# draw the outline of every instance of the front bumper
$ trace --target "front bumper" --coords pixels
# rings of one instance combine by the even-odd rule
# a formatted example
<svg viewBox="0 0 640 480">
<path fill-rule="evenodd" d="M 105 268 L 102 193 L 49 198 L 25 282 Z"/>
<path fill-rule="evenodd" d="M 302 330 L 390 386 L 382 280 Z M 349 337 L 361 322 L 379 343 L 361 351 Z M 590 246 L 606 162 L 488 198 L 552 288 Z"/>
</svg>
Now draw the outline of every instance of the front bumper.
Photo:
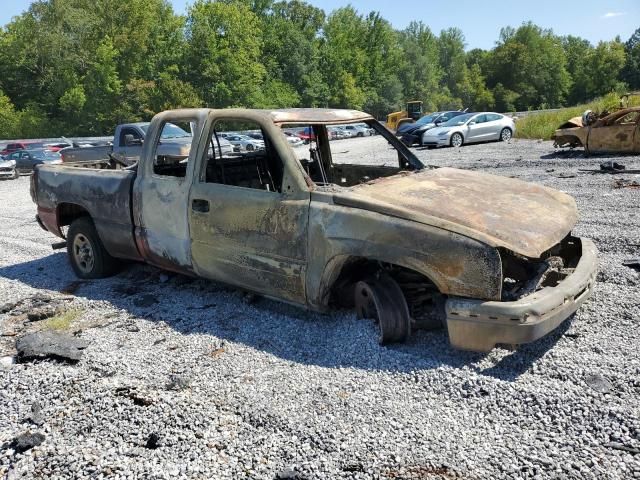
<svg viewBox="0 0 640 480">
<path fill-rule="evenodd" d="M 449 145 L 450 140 L 449 136 L 442 137 L 424 136 L 422 138 L 422 146 L 445 146 Z"/>
<path fill-rule="evenodd" d="M 0 179 L 11 179 L 16 178 L 16 170 L 0 170 Z"/>
<path fill-rule="evenodd" d="M 573 273 L 554 287 L 546 287 L 517 301 L 508 302 L 476 300 L 452 297 L 446 301 L 446 321 L 451 345 L 459 349 L 483 352 L 488 352 L 498 344 L 520 344 L 532 342 L 544 336 L 556 328 L 580 307 L 593 291 L 597 270 L 597 249 L 590 239 L 581 239 L 582 253 L 580 260 Z"/>
</svg>

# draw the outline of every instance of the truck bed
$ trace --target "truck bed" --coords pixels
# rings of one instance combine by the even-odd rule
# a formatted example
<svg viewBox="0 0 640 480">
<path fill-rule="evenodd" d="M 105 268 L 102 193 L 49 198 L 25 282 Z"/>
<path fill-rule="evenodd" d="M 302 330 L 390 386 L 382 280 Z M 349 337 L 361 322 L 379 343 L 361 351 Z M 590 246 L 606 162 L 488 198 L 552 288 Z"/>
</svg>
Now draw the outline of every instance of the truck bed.
<svg viewBox="0 0 640 480">
<path fill-rule="evenodd" d="M 102 146 L 69 148 L 64 149 L 60 152 L 64 163 L 72 162 L 95 161 L 109 158 L 109 155 L 112 151 L 113 147 L 109 145 L 100 145 Z"/>
<path fill-rule="evenodd" d="M 77 213 L 78 209 L 88 212 L 93 220 L 99 235 L 106 249 L 112 256 L 120 258 L 140 259 L 134 237 L 134 226 L 132 214 L 132 189 L 137 173 L 135 169 L 121 169 L 103 168 L 105 164 L 93 165 L 98 168 L 90 168 L 83 162 L 66 165 L 45 165 L 38 167 L 34 173 L 33 185 L 38 206 L 38 216 L 48 230 L 57 235 L 63 236 L 59 227 L 70 224 L 66 217 Z"/>
</svg>

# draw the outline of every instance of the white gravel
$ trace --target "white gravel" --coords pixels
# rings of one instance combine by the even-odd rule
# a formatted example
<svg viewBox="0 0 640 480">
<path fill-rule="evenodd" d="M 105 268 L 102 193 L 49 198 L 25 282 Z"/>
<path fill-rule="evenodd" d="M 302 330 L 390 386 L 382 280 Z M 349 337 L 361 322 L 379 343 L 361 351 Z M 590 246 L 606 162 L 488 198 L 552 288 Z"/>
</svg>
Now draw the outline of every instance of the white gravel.
<svg viewBox="0 0 640 480">
<path fill-rule="evenodd" d="M 264 299 L 251 304 L 236 291 L 206 281 L 193 281 L 146 266 L 131 266 L 114 278 L 77 284 L 63 251 L 52 251 L 49 245 L 57 239 L 36 226 L 27 177 L 0 183 L 0 305 L 44 292 L 82 313 L 68 330 L 91 343 L 77 366 L 47 361 L 12 365 L 6 357 L 0 364 L 0 474 L 6 478 L 388 478 L 401 479 L 590 478 L 623 479 L 640 478 L 640 325 L 640 280 L 638 272 L 621 265 L 624 259 L 640 256 L 640 189 L 612 189 L 615 176 L 578 174 L 577 168 L 594 168 L 608 158 L 556 155 L 549 142 L 516 141 L 439 150 L 415 150 L 426 162 L 478 170 L 537 182 L 568 192 L 576 198 L 582 216 L 574 233 L 594 239 L 601 253 L 601 270 L 594 295 L 576 315 L 550 336 L 516 351 L 496 350 L 487 355 L 452 350 L 444 332 L 419 332 L 405 345 L 383 348 L 376 343 L 373 326 L 346 312 L 323 317 Z M 13 355 L 14 334 L 40 327 L 36 323 L 22 327 L 22 316 L 0 315 L 0 357 Z M 7 445 L 17 435 L 27 431 L 44 433 L 44 443 L 20 455 Z M 28 422 L 33 402 L 42 405 L 43 426 Z M 615 157 L 630 168 L 640 168 L 640 156 Z M 151 433 L 157 434 L 158 449 L 145 448 Z M 574 178 L 558 178 L 565 173 L 577 174 Z"/>
</svg>

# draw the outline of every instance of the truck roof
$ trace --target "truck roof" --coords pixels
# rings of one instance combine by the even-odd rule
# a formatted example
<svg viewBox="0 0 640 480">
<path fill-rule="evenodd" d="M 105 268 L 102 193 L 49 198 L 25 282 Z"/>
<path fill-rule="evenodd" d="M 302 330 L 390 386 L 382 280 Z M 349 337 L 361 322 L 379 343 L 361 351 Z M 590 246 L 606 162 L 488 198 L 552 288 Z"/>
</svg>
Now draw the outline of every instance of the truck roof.
<svg viewBox="0 0 640 480">
<path fill-rule="evenodd" d="M 333 124 L 356 123 L 374 119 L 374 117 L 367 113 L 355 110 L 322 108 L 299 108 L 277 109 L 242 109 L 238 108 L 220 109 L 196 108 L 198 109 L 181 109 L 170 111 L 165 113 L 169 114 L 179 112 L 200 117 L 204 117 L 210 112 L 214 112 L 222 115 L 227 114 L 244 118 L 259 117 L 267 118 L 275 124 L 280 125 L 288 124 L 292 125 L 317 124 Z"/>
<path fill-rule="evenodd" d="M 290 108 L 292 109 L 270 110 L 265 110 L 272 118 L 275 124 L 292 124 L 301 123 L 326 124 L 353 123 L 373 119 L 371 115 L 361 111 L 344 109 L 312 108 Z"/>
</svg>

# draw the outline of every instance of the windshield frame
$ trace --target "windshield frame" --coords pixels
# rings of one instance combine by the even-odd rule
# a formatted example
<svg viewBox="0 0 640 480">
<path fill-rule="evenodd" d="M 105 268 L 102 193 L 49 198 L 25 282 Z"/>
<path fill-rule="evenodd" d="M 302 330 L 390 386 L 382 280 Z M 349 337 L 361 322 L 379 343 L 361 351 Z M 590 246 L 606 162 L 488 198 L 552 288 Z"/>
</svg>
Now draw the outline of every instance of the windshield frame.
<svg viewBox="0 0 640 480">
<path fill-rule="evenodd" d="M 463 114 L 455 116 L 450 119 L 446 122 L 440 124 L 439 127 L 455 127 L 464 125 L 477 115 L 476 113 L 463 113 Z"/>
<path fill-rule="evenodd" d="M 424 116 L 417 120 L 415 123 L 416 126 L 423 126 L 432 123 L 439 118 L 442 114 L 442 112 L 434 112 L 432 113 Z"/>
<path fill-rule="evenodd" d="M 164 124 L 160 137 L 160 139 L 164 139 L 166 140 L 170 139 L 185 138 L 192 138 L 193 136 L 192 134 L 184 130 L 180 127 L 170 122 Z M 171 130 L 178 130 L 184 133 L 184 135 L 168 135 L 164 132 L 169 128 Z M 146 124 L 144 125 L 140 125 L 140 129 L 144 132 L 146 137 L 150 124 Z"/>
</svg>

